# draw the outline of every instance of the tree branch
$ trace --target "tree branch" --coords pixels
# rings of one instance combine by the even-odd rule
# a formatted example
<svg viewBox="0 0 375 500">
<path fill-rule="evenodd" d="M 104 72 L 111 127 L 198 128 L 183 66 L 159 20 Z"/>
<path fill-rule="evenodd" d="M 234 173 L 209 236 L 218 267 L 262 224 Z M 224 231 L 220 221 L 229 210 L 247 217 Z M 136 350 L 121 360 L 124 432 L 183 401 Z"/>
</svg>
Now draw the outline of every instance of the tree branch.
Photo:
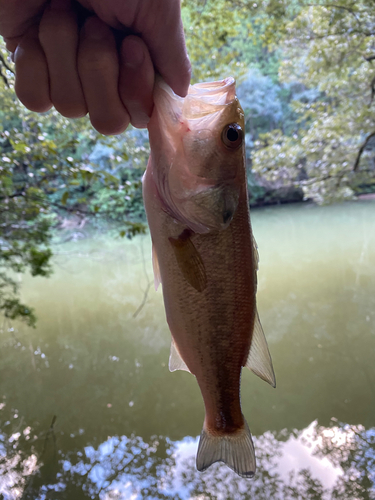
<svg viewBox="0 0 375 500">
<path fill-rule="evenodd" d="M 356 160 L 353 167 L 353 171 L 357 171 L 359 167 L 361 157 L 367 145 L 373 136 L 374 138 L 375 136 L 375 131 L 374 131 L 367 137 L 362 145 L 359 150 L 357 156 Z"/>
<path fill-rule="evenodd" d="M 1 68 L 0 70 L 0 76 L 4 82 L 7 87 L 10 88 L 9 82 L 8 81 L 6 77 L 1 71 Z"/>
<path fill-rule="evenodd" d="M 325 39 L 331 37 L 335 37 L 347 35 L 347 31 L 345 30 L 346 31 L 341 31 L 329 33 L 324 34 L 320 35 L 313 32 L 309 36 L 308 40 L 320 40 Z M 365 38 L 374 36 L 375 32 L 366 31 L 360 30 L 352 30 L 351 33 L 355 33 L 364 36 Z"/>
<path fill-rule="evenodd" d="M 308 186 L 314 184 L 318 182 L 323 182 L 332 178 L 336 176 L 330 175 L 332 174 L 327 174 L 326 176 L 320 177 L 315 177 L 302 182 L 302 183 L 299 180 L 298 182 L 294 182 L 294 186 L 296 187 L 300 187 L 301 183 L 303 186 Z"/>
<path fill-rule="evenodd" d="M 80 215 L 89 216 L 90 216 L 94 217 L 98 215 L 97 213 L 89 210 L 83 210 L 77 207 L 71 207 L 64 205 L 60 203 L 49 201 L 49 204 L 63 211 L 71 213 L 76 213 Z"/>
<path fill-rule="evenodd" d="M 346 11 L 351 14 L 355 18 L 358 23 L 360 23 L 360 21 L 356 15 L 356 13 L 353 9 L 347 6 L 340 5 L 336 4 L 329 3 L 323 4 L 310 4 L 310 3 L 306 5 L 308 6 L 317 7 L 321 7 L 332 8 L 341 9 Z M 356 12 L 361 12 L 362 11 L 358 11 Z"/>
<path fill-rule="evenodd" d="M 6 69 L 12 73 L 14 76 L 14 72 L 6 62 L 3 56 L 0 53 L 0 61 Z"/>
<path fill-rule="evenodd" d="M 10 88 L 10 85 L 8 80 L 6 76 L 2 71 L 2 69 L 1 65 L 7 70 L 14 74 L 13 70 L 9 67 L 2 55 L 0 53 L 0 76 L 1 78 L 4 82 L 7 87 Z"/>
<path fill-rule="evenodd" d="M 146 289 L 144 292 L 143 300 L 133 315 L 133 318 L 136 318 L 146 303 L 148 296 L 149 291 L 151 287 L 151 285 L 155 282 L 152 280 L 150 280 L 147 285 Z"/>
<path fill-rule="evenodd" d="M 25 192 L 23 191 L 19 192 L 17 192 L 10 195 L 8 195 L 0 197 L 0 201 L 4 201 L 3 200 L 16 198 L 21 196 L 25 196 Z"/>
<path fill-rule="evenodd" d="M 133 318 L 137 317 L 137 316 L 142 309 L 146 303 L 148 296 L 148 294 L 152 284 L 154 283 L 154 280 L 150 279 L 148 275 L 146 267 L 146 263 L 144 253 L 142 239 L 141 241 L 141 249 L 143 268 L 144 274 L 148 282 L 145 290 L 144 293 L 143 299 L 141 303 L 133 315 Z"/>
<path fill-rule="evenodd" d="M 369 108 L 372 104 L 373 100 L 375 96 L 375 76 L 374 76 L 371 82 L 371 96 L 369 106 Z"/>
</svg>

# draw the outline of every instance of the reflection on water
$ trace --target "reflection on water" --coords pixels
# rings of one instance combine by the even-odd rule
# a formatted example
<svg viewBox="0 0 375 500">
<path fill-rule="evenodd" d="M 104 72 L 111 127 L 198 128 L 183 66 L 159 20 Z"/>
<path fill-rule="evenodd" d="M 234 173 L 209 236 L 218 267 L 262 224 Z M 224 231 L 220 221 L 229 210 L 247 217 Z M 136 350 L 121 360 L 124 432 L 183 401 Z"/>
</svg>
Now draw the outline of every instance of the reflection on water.
<svg viewBox="0 0 375 500">
<path fill-rule="evenodd" d="M 255 439 L 258 464 L 257 474 L 253 482 L 242 478 L 217 463 L 202 475 L 195 470 L 195 455 L 198 444 L 198 438 L 187 437 L 180 441 L 173 442 L 166 438 L 155 436 L 146 443 L 141 437 L 112 436 L 96 447 L 90 445 L 61 457 L 50 458 L 49 467 L 54 469 L 53 480 L 42 485 L 39 480 L 46 476 L 45 465 L 37 466 L 37 457 L 33 455 L 22 459 L 22 452 L 18 450 L 20 433 L 15 437 L 7 438 L 2 434 L 2 440 L 14 444 L 8 451 L 4 446 L 0 451 L 5 460 L 0 470 L 2 479 L 0 492 L 6 499 L 33 498 L 38 483 L 39 498 L 99 498 L 103 500 L 115 499 L 172 498 L 184 500 L 209 498 L 218 500 L 259 498 L 280 500 L 299 499 L 336 499 L 375 498 L 375 429 L 365 430 L 363 426 L 343 424 L 333 419 L 329 427 L 319 426 L 316 421 L 303 431 L 281 432 L 279 436 L 269 431 Z"/>
<path fill-rule="evenodd" d="M 259 311 L 271 347 L 278 384 L 275 391 L 244 369 L 242 380 L 242 407 L 254 435 L 258 464 L 257 476 L 251 481 L 240 478 L 220 463 L 200 475 L 195 468 L 195 454 L 204 414 L 202 400 L 194 377 L 185 372 L 168 372 L 169 336 L 160 294 L 149 287 L 152 276 L 148 238 L 138 238 L 128 243 L 103 236 L 56 245 L 55 273 L 52 279 L 26 279 L 23 285 L 24 298 L 38 310 L 39 320 L 36 331 L 20 325 L 4 323 L 0 336 L 0 497 L 6 499 L 102 499 L 218 499 L 375 499 L 375 204 L 370 201 L 331 207 L 295 206 L 253 211 L 253 225 L 260 252 Z"/>
</svg>

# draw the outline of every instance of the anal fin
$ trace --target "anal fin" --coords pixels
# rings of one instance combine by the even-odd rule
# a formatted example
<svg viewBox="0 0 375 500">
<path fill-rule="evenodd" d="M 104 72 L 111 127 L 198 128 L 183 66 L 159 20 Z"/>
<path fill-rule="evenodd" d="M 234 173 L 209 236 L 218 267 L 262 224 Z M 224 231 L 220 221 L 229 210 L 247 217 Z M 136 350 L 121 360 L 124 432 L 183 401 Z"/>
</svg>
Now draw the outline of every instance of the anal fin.
<svg viewBox="0 0 375 500">
<path fill-rule="evenodd" d="M 176 345 L 173 339 L 173 337 L 171 341 L 171 346 L 169 362 L 169 370 L 172 372 L 178 370 L 183 370 L 188 372 L 191 373 L 185 362 L 183 360 L 177 349 Z"/>
<path fill-rule="evenodd" d="M 273 387 L 276 387 L 276 381 L 271 358 L 268 346 L 259 317 L 257 310 L 256 312 L 254 327 L 249 354 L 245 366 L 247 367 L 262 379 L 267 382 Z"/>
</svg>

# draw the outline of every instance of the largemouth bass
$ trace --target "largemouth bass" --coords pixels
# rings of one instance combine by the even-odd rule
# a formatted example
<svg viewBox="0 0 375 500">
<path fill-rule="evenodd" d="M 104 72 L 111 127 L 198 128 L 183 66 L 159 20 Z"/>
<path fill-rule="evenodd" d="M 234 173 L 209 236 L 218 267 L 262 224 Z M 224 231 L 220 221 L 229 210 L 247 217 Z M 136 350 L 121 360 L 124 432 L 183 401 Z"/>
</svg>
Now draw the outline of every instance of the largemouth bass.
<svg viewBox="0 0 375 500">
<path fill-rule="evenodd" d="M 275 377 L 267 344 L 258 316 L 256 305 L 258 255 L 250 224 L 245 163 L 244 114 L 236 96 L 234 79 L 228 78 L 222 81 L 193 85 L 185 99 L 176 96 L 161 78 L 156 81 L 154 93 L 155 106 L 149 125 L 151 154 L 143 181 L 144 201 L 153 244 L 153 261 L 156 289 L 161 281 L 167 320 L 172 336 L 169 369 L 189 371 L 196 376 L 204 401 L 206 414 L 197 454 L 196 464 L 199 471 L 203 471 L 216 461 L 223 461 L 240 476 L 253 477 L 256 468 L 254 448 L 249 428 L 242 414 L 240 402 L 240 380 L 242 367 L 246 366 L 275 388 Z"/>
</svg>

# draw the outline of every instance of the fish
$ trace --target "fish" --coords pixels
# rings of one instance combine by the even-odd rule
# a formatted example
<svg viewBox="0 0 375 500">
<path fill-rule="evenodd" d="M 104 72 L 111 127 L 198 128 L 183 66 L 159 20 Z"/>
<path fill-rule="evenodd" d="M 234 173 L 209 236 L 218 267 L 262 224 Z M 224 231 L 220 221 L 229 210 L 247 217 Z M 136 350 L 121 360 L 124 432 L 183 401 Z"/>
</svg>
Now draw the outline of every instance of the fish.
<svg viewBox="0 0 375 500">
<path fill-rule="evenodd" d="M 202 472 L 216 462 L 223 462 L 240 476 L 250 478 L 254 476 L 256 468 L 255 452 L 250 430 L 241 410 L 240 395 L 240 382 L 242 367 L 247 367 L 272 386 L 277 386 L 271 358 L 256 306 L 258 252 L 250 221 L 245 158 L 245 129 L 244 114 L 236 95 L 235 80 L 231 77 L 218 81 L 191 85 L 185 99 L 176 95 L 160 76 L 156 78 L 154 90 L 154 108 L 148 127 L 151 153 L 143 179 L 143 198 L 152 241 L 152 255 L 155 289 L 161 284 L 167 321 L 172 336 L 169 363 L 169 371 L 186 370 L 195 376 L 201 391 L 205 408 L 205 417 L 197 452 L 196 467 Z"/>
</svg>

